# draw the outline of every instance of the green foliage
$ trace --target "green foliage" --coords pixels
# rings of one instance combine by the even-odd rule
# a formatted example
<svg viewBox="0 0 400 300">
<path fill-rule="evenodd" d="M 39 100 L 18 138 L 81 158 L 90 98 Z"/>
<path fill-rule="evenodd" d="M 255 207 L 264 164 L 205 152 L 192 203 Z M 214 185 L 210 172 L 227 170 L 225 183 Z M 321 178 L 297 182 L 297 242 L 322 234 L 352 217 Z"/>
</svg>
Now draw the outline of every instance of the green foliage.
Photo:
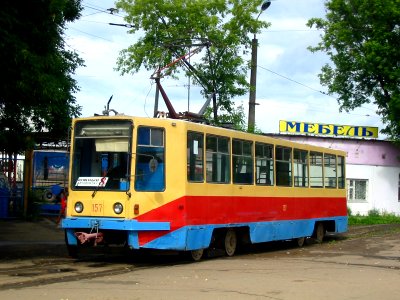
<svg viewBox="0 0 400 300">
<path fill-rule="evenodd" d="M 377 105 L 378 109 L 377 113 L 381 115 L 382 119 L 386 126 L 382 131 L 396 140 L 400 140 L 400 52 L 398 48 L 400 44 L 400 0 L 330 0 L 325 3 L 327 12 L 326 19 L 314 18 L 309 20 L 308 26 L 313 26 L 323 31 L 322 40 L 316 47 L 310 47 L 310 51 L 325 51 L 333 63 L 324 65 L 320 77 L 321 84 L 328 87 L 329 94 L 337 94 L 341 110 L 349 111 L 371 101 Z"/>
<path fill-rule="evenodd" d="M 368 211 L 368 216 L 371 217 L 379 217 L 380 215 L 380 213 L 378 209 L 372 209 Z"/>
<path fill-rule="evenodd" d="M 66 23 L 73 21 L 78 18 L 81 9 L 80 0 L 36 0 L 26 1 L 16 0 L 12 1 L 8 0 L 2 2 L 2 9 L 0 13 L 0 68 L 3 74 L 0 83 L 0 143 L 2 147 L 1 151 L 9 153 L 19 153 L 32 143 L 28 138 L 32 132 L 39 132 L 47 130 L 57 136 L 65 136 L 72 117 L 78 116 L 81 108 L 76 103 L 73 93 L 78 89 L 76 81 L 71 77 L 77 67 L 83 63 L 76 53 L 66 50 L 62 36 Z"/>
<path fill-rule="evenodd" d="M 209 123 L 216 126 L 225 126 L 230 125 L 233 129 L 242 131 L 246 131 L 245 116 L 243 105 L 242 104 L 236 108 L 232 108 L 230 112 L 228 113 L 223 110 L 222 108 L 216 120 L 213 119 L 212 114 L 213 112 L 211 108 L 206 109 L 205 117 L 208 122 Z"/>
<path fill-rule="evenodd" d="M 391 224 L 400 223 L 400 216 L 396 216 L 395 214 L 389 213 L 383 212 L 385 213 L 380 213 L 378 209 L 373 209 L 369 211 L 367 216 L 355 215 L 356 216 L 349 214 L 348 223 L 350 225 L 368 225 L 387 224 Z"/>
<path fill-rule="evenodd" d="M 226 118 L 236 118 L 231 98 L 242 95 L 248 91 L 249 85 L 246 79 L 249 64 L 243 60 L 242 53 L 249 53 L 251 41 L 248 33 L 257 32 L 262 28 L 266 28 L 268 23 L 257 20 L 255 16 L 260 10 L 260 2 L 251 0 L 152 0 L 119 0 L 116 4 L 117 8 L 122 9 L 127 13 L 126 21 L 133 26 L 129 33 L 139 35 L 137 42 L 121 52 L 118 61 L 118 70 L 122 73 L 136 73 L 143 67 L 147 70 L 156 70 L 169 64 L 170 62 L 196 48 L 193 44 L 204 45 L 195 56 L 192 64 L 194 68 L 186 70 L 186 75 L 190 75 L 194 83 L 202 86 L 202 93 L 205 98 L 216 91 L 216 96 L 213 100 L 213 117 L 215 124 L 223 120 L 217 120 L 217 111 L 233 115 Z M 169 67 L 170 75 L 177 77 L 182 68 L 177 64 Z"/>
</svg>

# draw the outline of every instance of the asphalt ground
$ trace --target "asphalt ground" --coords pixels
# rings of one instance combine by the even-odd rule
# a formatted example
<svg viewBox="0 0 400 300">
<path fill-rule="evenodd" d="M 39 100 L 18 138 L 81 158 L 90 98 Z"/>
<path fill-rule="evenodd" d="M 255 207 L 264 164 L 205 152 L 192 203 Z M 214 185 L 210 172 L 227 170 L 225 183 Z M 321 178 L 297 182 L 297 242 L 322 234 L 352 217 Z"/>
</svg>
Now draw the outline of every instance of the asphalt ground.
<svg viewBox="0 0 400 300">
<path fill-rule="evenodd" d="M 346 234 L 328 235 L 322 244 L 311 242 L 305 247 L 299 248 L 287 242 L 259 245 L 233 257 L 220 256 L 203 260 L 197 263 L 190 263 L 175 259 L 162 259 L 157 256 L 150 256 L 149 264 L 143 263 L 141 256 L 133 260 L 110 256 L 101 256 L 76 260 L 67 257 L 63 231 L 52 220 L 44 219 L 37 222 L 26 222 L 19 220 L 0 220 L 0 299 L 38 299 L 42 300 L 67 299 L 118 299 L 193 299 L 272 299 L 276 300 L 305 299 L 386 299 L 400 300 L 400 291 L 398 284 L 400 277 L 400 224 L 351 227 Z"/>
<path fill-rule="evenodd" d="M 0 260 L 8 259 L 51 256 L 55 254 L 67 256 L 64 239 L 64 231 L 56 224 L 55 219 L 44 218 L 34 222 L 30 222 L 18 219 L 0 219 Z"/>
</svg>

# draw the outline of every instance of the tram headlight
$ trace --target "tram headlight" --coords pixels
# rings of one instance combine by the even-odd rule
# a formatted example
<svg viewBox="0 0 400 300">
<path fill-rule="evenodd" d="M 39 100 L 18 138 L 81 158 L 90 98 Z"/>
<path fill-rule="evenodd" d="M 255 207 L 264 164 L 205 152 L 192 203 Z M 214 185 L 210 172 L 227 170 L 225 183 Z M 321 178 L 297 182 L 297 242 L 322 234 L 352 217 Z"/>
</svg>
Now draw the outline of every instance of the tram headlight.
<svg viewBox="0 0 400 300">
<path fill-rule="evenodd" d="M 118 202 L 114 204 L 113 207 L 115 213 L 117 214 L 121 214 L 123 211 L 123 205 L 120 203 Z"/>
<path fill-rule="evenodd" d="M 77 213 L 81 213 L 83 211 L 84 207 L 82 202 L 76 202 L 74 208 Z"/>
</svg>

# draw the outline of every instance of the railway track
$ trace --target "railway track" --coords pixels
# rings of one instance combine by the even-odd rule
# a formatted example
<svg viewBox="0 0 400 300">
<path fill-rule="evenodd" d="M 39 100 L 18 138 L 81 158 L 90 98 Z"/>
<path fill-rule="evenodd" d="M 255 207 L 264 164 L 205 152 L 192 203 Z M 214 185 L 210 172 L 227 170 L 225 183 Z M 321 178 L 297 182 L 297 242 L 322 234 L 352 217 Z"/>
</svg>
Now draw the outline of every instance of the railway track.
<svg viewBox="0 0 400 300">
<path fill-rule="evenodd" d="M 18 289 L 62 282 L 78 281 L 86 279 L 117 275 L 143 269 L 172 265 L 188 263 L 188 260 L 183 259 L 178 255 L 155 255 L 146 252 L 129 255 L 117 248 L 115 250 L 105 254 L 83 254 L 81 259 L 75 259 L 64 257 L 45 257 L 29 259 L 13 259 L 5 262 L 0 260 L 0 290 Z"/>
<path fill-rule="evenodd" d="M 125 263 L 111 262 L 113 261 L 106 262 L 98 260 L 74 260 L 61 258 L 59 259 L 40 259 L 31 261 L 29 264 L 20 264 L 11 261 L 6 267 L 0 265 L 0 290 L 16 289 L 54 283 L 58 282 L 77 281 L 84 279 L 121 274 L 131 271 L 139 266 L 132 265 Z M 16 266 L 11 265 L 16 264 Z"/>
</svg>

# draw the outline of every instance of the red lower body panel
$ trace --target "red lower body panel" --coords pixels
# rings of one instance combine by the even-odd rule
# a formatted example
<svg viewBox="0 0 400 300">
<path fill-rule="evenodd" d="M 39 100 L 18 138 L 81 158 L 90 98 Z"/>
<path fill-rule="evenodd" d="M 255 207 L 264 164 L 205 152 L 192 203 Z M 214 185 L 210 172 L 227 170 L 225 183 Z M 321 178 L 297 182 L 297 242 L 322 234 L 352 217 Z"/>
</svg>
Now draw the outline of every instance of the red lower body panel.
<svg viewBox="0 0 400 300">
<path fill-rule="evenodd" d="M 143 245 L 163 235 L 176 230 L 184 226 L 192 225 L 229 224 L 244 224 L 258 222 L 313 219 L 328 218 L 347 215 L 347 205 L 345 197 L 233 197 L 225 197 L 215 196 L 211 197 L 197 196 L 186 196 L 180 198 L 165 205 L 152 210 L 136 218 L 138 221 L 147 222 L 170 222 L 170 226 L 171 230 L 167 232 L 159 232 L 144 231 L 139 233 L 139 244 Z"/>
</svg>

